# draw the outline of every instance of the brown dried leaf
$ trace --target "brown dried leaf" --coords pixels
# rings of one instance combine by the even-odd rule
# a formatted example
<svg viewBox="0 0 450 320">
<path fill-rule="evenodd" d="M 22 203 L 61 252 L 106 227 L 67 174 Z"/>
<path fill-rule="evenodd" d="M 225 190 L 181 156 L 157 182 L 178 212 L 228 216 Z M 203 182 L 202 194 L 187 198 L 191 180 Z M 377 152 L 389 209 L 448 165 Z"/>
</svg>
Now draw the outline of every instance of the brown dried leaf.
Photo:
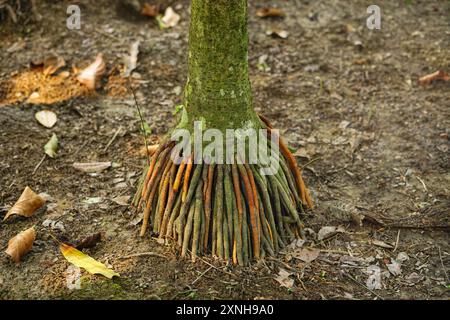
<svg viewBox="0 0 450 320">
<path fill-rule="evenodd" d="M 112 199 L 111 200 L 117 204 L 125 206 L 127 206 L 129 201 L 131 197 L 132 196 L 128 196 L 124 195 L 126 196 L 119 196 Z"/>
<path fill-rule="evenodd" d="M 43 71 L 44 75 L 51 75 L 53 74 L 61 68 L 65 66 L 66 64 L 65 60 L 61 57 L 51 57 L 44 60 L 43 65 L 44 69 Z"/>
<path fill-rule="evenodd" d="M 146 153 L 146 148 L 145 146 L 140 149 L 139 153 L 141 156 L 146 156 L 148 152 L 149 157 L 150 155 L 151 157 L 158 148 L 159 146 L 159 144 L 153 144 L 155 145 L 151 145 L 147 146 L 147 151 Z"/>
<path fill-rule="evenodd" d="M 17 263 L 20 262 L 21 257 L 30 251 L 32 247 L 34 241 L 36 237 L 36 233 L 33 226 L 25 231 L 21 232 L 9 240 L 7 249 L 6 249 L 5 253 L 9 255 L 13 261 Z"/>
<path fill-rule="evenodd" d="M 18 215 L 26 217 L 32 216 L 36 210 L 40 208 L 45 202 L 45 200 L 34 192 L 32 189 L 27 186 L 17 201 L 9 211 L 8 211 L 3 220 L 5 220 L 12 215 Z"/>
<path fill-rule="evenodd" d="M 290 277 L 293 273 L 286 270 L 280 267 L 278 275 L 275 279 L 280 285 L 289 289 L 294 285 L 294 279 L 290 278 Z"/>
<path fill-rule="evenodd" d="M 302 248 L 294 251 L 294 252 L 292 255 L 293 257 L 301 260 L 307 263 L 309 263 L 313 261 L 318 258 L 319 254 L 320 254 L 320 250 L 312 248 Z"/>
<path fill-rule="evenodd" d="M 429 74 L 424 76 L 419 79 L 419 83 L 422 85 L 427 85 L 431 83 L 431 81 L 436 80 L 438 80 L 449 81 L 450 79 L 449 75 L 445 72 L 441 70 L 439 70 L 431 74 Z"/>
<path fill-rule="evenodd" d="M 378 240 L 377 241 L 376 239 L 372 241 L 373 245 L 388 249 L 393 249 L 394 247 L 394 246 L 385 242 Z"/>
<path fill-rule="evenodd" d="M 321 228 L 318 233 L 318 241 L 326 239 L 338 233 L 342 233 L 346 231 L 345 230 L 343 227 L 339 226 L 340 227 L 330 226 L 325 226 Z"/>
<path fill-rule="evenodd" d="M 74 163 L 73 166 L 75 169 L 88 173 L 98 173 L 103 171 L 111 167 L 112 163 L 110 161 L 108 162 L 102 162 L 82 163 Z"/>
<path fill-rule="evenodd" d="M 273 7 L 265 7 L 260 9 L 259 8 L 256 13 L 257 16 L 262 18 L 271 17 L 282 17 L 284 16 L 284 12 L 281 9 Z"/>
<path fill-rule="evenodd" d="M 89 89 L 94 90 L 95 90 L 97 81 L 98 81 L 100 77 L 104 74 L 105 70 L 105 64 L 103 60 L 103 56 L 100 52 L 96 57 L 95 61 L 87 67 L 81 71 L 79 75 L 77 76 L 77 80 L 88 87 Z"/>
<path fill-rule="evenodd" d="M 86 248 L 91 248 L 95 247 L 96 244 L 101 241 L 102 237 L 102 233 L 100 232 L 98 232 L 82 239 L 77 241 L 76 244 L 76 249 L 80 250 Z"/>
<path fill-rule="evenodd" d="M 159 9 L 157 5 L 153 5 L 146 3 L 145 3 L 142 8 L 141 10 L 141 14 L 152 18 L 156 17 L 159 13 Z"/>
</svg>

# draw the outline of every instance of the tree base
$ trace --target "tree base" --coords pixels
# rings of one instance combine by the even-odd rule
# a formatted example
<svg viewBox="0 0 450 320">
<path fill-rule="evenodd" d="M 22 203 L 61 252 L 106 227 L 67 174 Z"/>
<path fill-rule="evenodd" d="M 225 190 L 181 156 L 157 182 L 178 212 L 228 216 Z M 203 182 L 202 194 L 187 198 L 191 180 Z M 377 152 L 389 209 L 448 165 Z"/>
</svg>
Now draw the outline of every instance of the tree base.
<svg viewBox="0 0 450 320">
<path fill-rule="evenodd" d="M 274 175 L 262 175 L 259 171 L 260 166 L 253 164 L 192 164 L 193 154 L 188 161 L 175 165 L 170 156 L 175 143 L 171 141 L 162 144 L 153 154 L 149 165 L 145 168 L 132 204 L 143 211 L 143 222 L 140 235 L 144 235 L 149 225 L 153 227 L 153 231 L 161 239 L 177 243 L 183 258 L 189 254 L 194 262 L 198 255 L 210 254 L 233 264 L 246 265 L 251 261 L 274 255 L 294 239 L 302 236 L 303 225 L 300 219 L 300 214 L 313 205 L 296 162 L 290 151 L 280 139 L 279 171 Z M 262 124 L 267 128 L 270 136 L 272 127 L 265 118 L 261 116 Z"/>
</svg>

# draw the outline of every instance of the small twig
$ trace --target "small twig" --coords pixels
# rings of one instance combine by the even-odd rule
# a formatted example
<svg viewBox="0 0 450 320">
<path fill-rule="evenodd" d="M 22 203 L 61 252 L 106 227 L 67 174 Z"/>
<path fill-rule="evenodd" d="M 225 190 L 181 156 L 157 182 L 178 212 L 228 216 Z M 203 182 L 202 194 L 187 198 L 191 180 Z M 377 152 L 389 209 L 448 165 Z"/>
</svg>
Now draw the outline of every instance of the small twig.
<svg viewBox="0 0 450 320">
<path fill-rule="evenodd" d="M 192 285 L 193 285 L 208 272 L 213 268 L 211 265 L 210 267 L 199 275 L 191 284 Z"/>
<path fill-rule="evenodd" d="M 161 254 L 153 252 L 145 252 L 141 253 L 137 253 L 124 256 L 118 258 L 121 259 L 127 259 L 135 257 L 153 256 L 159 257 L 163 258 L 168 259 L 167 257 Z"/>
<path fill-rule="evenodd" d="M 197 260 L 198 259 L 209 266 L 215 269 L 216 270 L 231 276 L 236 277 L 238 277 L 235 274 L 228 272 L 217 267 L 202 258 L 203 257 L 197 256 Z M 188 249 L 187 251 L 191 254 L 193 253 Z"/>
<path fill-rule="evenodd" d="M 443 270 L 446 277 L 447 283 L 449 283 L 450 282 L 449 279 L 447 272 L 445 268 L 445 265 L 444 265 L 441 253 L 441 250 L 439 246 L 438 248 L 439 256 Z"/>
<path fill-rule="evenodd" d="M 424 182 L 420 177 L 416 176 L 415 176 L 421 183 L 423 187 L 425 192 L 428 192 L 428 190 Z"/>
<path fill-rule="evenodd" d="M 116 131 L 113 136 L 108 143 L 104 149 L 103 152 L 106 152 L 109 147 L 114 141 L 121 130 L 123 128 L 120 126 Z"/>
<path fill-rule="evenodd" d="M 140 109 L 134 90 L 132 87 L 131 81 L 129 77 L 128 80 L 128 82 L 129 88 L 133 96 L 135 103 L 136 108 L 137 108 L 141 123 L 141 128 L 143 129 L 144 141 L 146 152 L 148 160 L 148 164 L 150 165 L 151 159 L 150 161 L 150 156 L 148 152 L 147 133 L 145 129 L 144 122 Z"/>
<path fill-rule="evenodd" d="M 395 246 L 393 250 L 394 253 L 397 249 L 399 243 L 400 233 L 401 229 L 399 229 L 397 235 Z"/>
<path fill-rule="evenodd" d="M 303 169 L 310 165 L 321 158 L 321 156 L 320 156 L 318 157 L 317 157 L 313 159 L 312 159 L 305 164 L 301 166 L 300 165 L 301 169 Z"/>
<path fill-rule="evenodd" d="M 32 173 L 32 175 L 34 175 L 41 165 L 45 159 L 46 157 L 45 153 L 43 157 L 40 161 L 35 167 Z"/>
<path fill-rule="evenodd" d="M 342 273 L 346 276 L 359 285 L 364 288 L 371 293 L 381 299 L 384 300 L 384 298 L 376 293 L 372 290 L 370 289 L 365 285 L 361 283 L 354 278 L 348 274 L 346 273 Z"/>
</svg>

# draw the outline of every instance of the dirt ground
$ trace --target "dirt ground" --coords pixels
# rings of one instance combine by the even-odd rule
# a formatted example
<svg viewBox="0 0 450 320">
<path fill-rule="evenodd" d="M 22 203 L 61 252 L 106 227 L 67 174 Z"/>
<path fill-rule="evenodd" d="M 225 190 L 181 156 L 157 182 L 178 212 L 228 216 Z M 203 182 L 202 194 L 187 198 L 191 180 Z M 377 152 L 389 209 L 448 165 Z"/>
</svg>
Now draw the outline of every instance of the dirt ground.
<svg viewBox="0 0 450 320">
<path fill-rule="evenodd" d="M 369 30 L 366 26 L 368 1 L 307 0 L 281 1 L 250 1 L 250 68 L 256 109 L 273 121 L 296 152 L 300 165 L 306 165 L 304 176 L 317 205 L 305 221 L 308 239 L 301 246 L 320 249 L 320 255 L 308 264 L 295 257 L 298 247 L 273 259 L 246 268 L 226 266 L 210 257 L 192 263 L 178 259 L 176 250 L 159 244 L 148 235 L 143 239 L 139 237 L 138 216 L 131 207 L 117 204 L 112 199 L 119 196 L 133 196 L 144 160 L 138 151 L 143 145 L 140 123 L 132 96 L 110 96 L 103 85 L 95 96 L 72 99 L 47 105 L 19 103 L 0 107 L 0 219 L 4 216 L 26 186 L 52 197 L 46 206 L 29 218 L 14 217 L 0 224 L 0 248 L 5 249 L 9 238 L 35 224 L 38 235 L 33 248 L 20 264 L 14 264 L 3 252 L 0 258 L 0 299 L 337 299 L 449 299 L 450 267 L 449 223 L 450 201 L 449 145 L 450 123 L 449 82 L 437 81 L 421 87 L 417 79 L 436 70 L 450 71 L 450 1 L 380 1 L 382 19 L 381 30 Z M 0 26 L 0 80 L 4 82 L 28 68 L 29 62 L 39 56 L 55 54 L 78 66 L 91 60 L 102 51 L 109 71 L 127 53 L 133 40 L 142 41 L 135 76 L 142 111 L 155 139 L 165 134 L 172 124 L 174 107 L 181 102 L 181 89 L 186 81 L 187 31 L 189 20 L 189 1 L 171 1 L 182 20 L 175 28 L 161 30 L 151 18 L 132 19 L 133 15 L 104 0 L 93 1 L 76 1 L 81 6 L 82 20 L 81 30 L 66 29 L 66 7 L 74 1 L 42 1 L 38 8 L 43 20 L 36 22 L 28 19 L 17 25 L 3 22 Z M 83 273 L 81 289 L 68 289 L 66 280 L 71 268 L 50 236 L 50 232 L 78 239 L 96 232 L 105 232 L 105 240 L 85 252 L 120 273 L 120 278 L 112 280 Z M 114 166 L 101 174 L 89 175 L 73 169 L 73 162 L 112 161 Z M 57 133 L 60 143 L 56 159 L 47 158 L 32 175 L 43 154 L 43 146 L 53 133 Z M 37 123 L 33 114 L 42 109 L 53 110 L 59 118 L 55 128 L 47 129 Z M 285 18 L 263 19 L 256 16 L 256 9 L 271 5 L 279 6 L 286 14 Z M 318 241 L 318 231 L 325 226 L 340 227 L 340 233 Z M 265 32 L 273 27 L 289 32 L 287 39 L 273 38 Z M 289 289 L 276 281 L 280 271 L 288 274 Z M 166 258 L 159 256 L 125 257 L 143 251 L 164 254 Z M 23 38 L 26 47 L 10 49 Z M 381 280 L 376 288 L 371 287 L 370 279 Z M 7 95 L 4 88 L 0 93 L 0 102 Z M 49 219 L 54 221 L 53 228 L 43 222 Z M 99 196 L 99 203 L 88 203 Z"/>
</svg>

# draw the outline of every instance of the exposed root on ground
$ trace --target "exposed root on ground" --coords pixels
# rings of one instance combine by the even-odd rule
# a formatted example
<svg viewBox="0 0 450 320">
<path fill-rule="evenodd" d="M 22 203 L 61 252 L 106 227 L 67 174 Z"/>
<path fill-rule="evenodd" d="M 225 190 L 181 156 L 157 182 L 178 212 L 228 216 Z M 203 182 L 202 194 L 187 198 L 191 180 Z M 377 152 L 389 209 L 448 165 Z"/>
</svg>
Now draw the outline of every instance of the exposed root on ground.
<svg viewBox="0 0 450 320">
<path fill-rule="evenodd" d="M 259 170 L 260 166 L 253 164 L 193 164 L 193 154 L 179 165 L 175 165 L 170 154 L 175 144 L 172 140 L 161 145 L 153 155 L 140 180 L 139 187 L 133 200 L 133 205 L 143 211 L 143 221 L 140 236 L 144 235 L 149 227 L 163 240 L 176 242 L 183 258 L 190 252 L 193 262 L 197 256 L 209 253 L 233 264 L 246 265 L 254 259 L 258 260 L 268 256 L 273 256 L 295 238 L 301 237 L 303 225 L 300 219 L 300 213 L 313 206 L 312 202 L 296 162 L 286 145 L 280 139 L 279 169 L 275 175 L 262 175 Z M 269 122 L 261 117 L 267 127 L 269 135 L 273 134 Z"/>
</svg>

